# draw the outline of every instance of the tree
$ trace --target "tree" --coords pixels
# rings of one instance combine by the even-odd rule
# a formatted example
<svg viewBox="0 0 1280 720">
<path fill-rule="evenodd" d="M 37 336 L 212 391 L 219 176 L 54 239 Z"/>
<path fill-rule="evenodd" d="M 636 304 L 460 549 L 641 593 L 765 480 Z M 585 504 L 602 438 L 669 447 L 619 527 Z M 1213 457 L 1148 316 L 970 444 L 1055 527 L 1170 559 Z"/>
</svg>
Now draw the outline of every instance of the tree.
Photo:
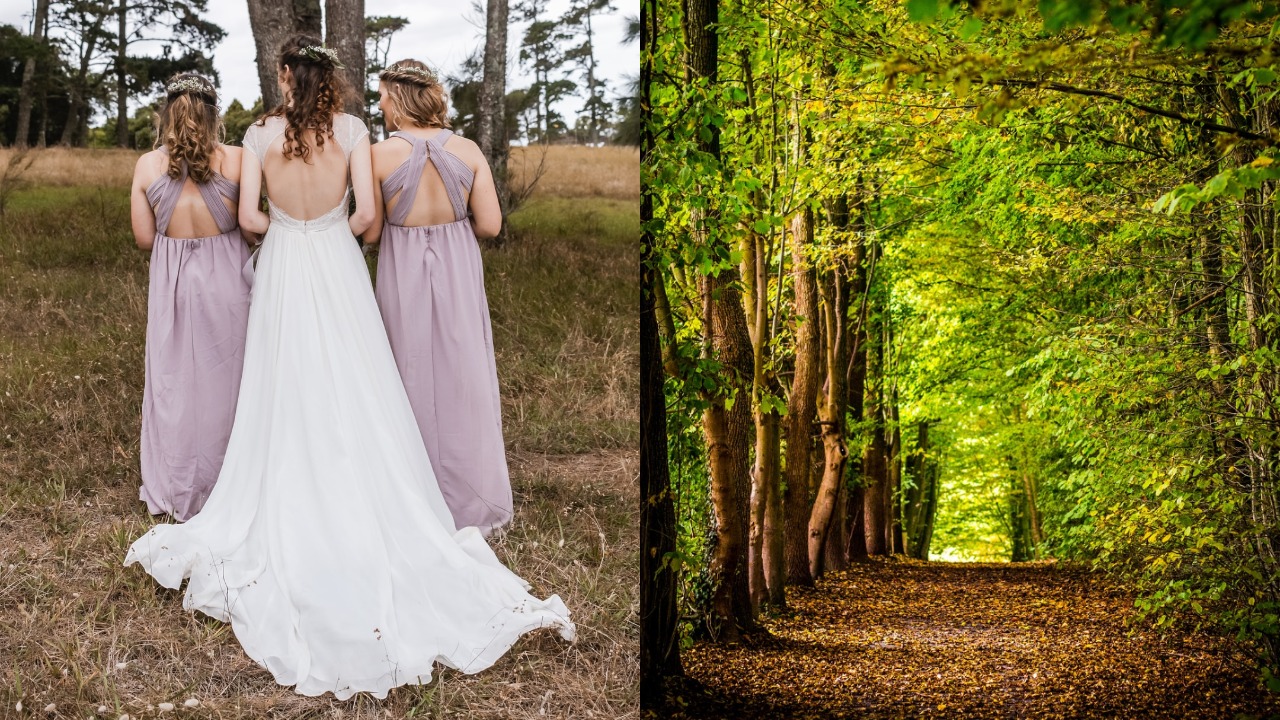
<svg viewBox="0 0 1280 720">
<path fill-rule="evenodd" d="M 508 0 L 486 0 L 485 41 L 483 55 L 483 71 L 479 96 L 479 109 L 477 142 L 491 168 L 503 216 L 502 228 L 492 242 L 498 245 L 505 241 L 508 231 L 507 217 L 511 203 L 507 169 L 510 143 L 507 131 L 508 123 L 506 97 L 507 34 L 509 17 Z"/>
<path fill-rule="evenodd" d="M 553 141 L 565 133 L 566 127 L 563 117 L 552 107 L 575 90 L 575 84 L 562 75 L 566 57 L 559 45 L 570 37 L 565 33 L 560 21 L 545 19 L 547 0 L 523 0 L 516 8 L 522 20 L 529 23 L 523 36 L 519 58 L 533 73 L 534 79 L 529 91 L 536 97 L 535 113 L 537 133 L 529 135 L 531 140 L 545 143 Z"/>
<path fill-rule="evenodd" d="M 456 73 L 446 77 L 450 92 L 450 104 L 453 114 L 451 122 L 455 130 L 466 137 L 475 138 L 481 131 L 484 111 L 482 98 L 483 84 L 481 79 L 482 69 L 481 56 L 478 49 L 468 55 L 460 65 Z"/>
<path fill-rule="evenodd" d="M 102 86 L 102 74 L 91 74 L 94 65 L 100 62 L 109 51 L 113 36 L 106 24 L 114 8 L 105 2 L 94 2 L 90 0 L 69 0 L 66 4 L 58 6 L 50 21 L 51 26 L 63 31 L 58 40 L 64 52 L 71 56 L 72 65 L 64 80 L 68 91 L 68 112 L 59 143 L 65 146 L 82 145 L 86 139 L 90 100 Z"/>
<path fill-rule="evenodd" d="M 18 116 L 15 138 L 15 144 L 20 148 L 28 146 L 30 137 L 30 124 L 32 107 L 37 89 L 37 66 L 45 60 L 43 52 L 32 52 L 25 60 L 18 104 Z M 47 26 L 50 0 L 37 0 L 33 17 L 31 37 L 43 50 L 47 36 Z M 41 147 L 45 144 L 43 136 L 37 142 Z"/>
<path fill-rule="evenodd" d="M 656 290 L 662 282 L 654 250 L 652 193 L 642 187 L 641 210 L 641 430 L 640 510 L 642 543 L 640 560 L 642 624 L 640 650 L 642 706 L 654 706 L 662 695 L 664 678 L 681 673 L 677 624 L 676 565 L 670 560 L 675 553 L 677 531 L 669 479 L 664 373 L 656 313 Z M 646 39 L 641 68 L 642 97 L 647 97 L 652 81 L 655 0 L 645 0 Z M 642 139 L 642 164 L 649 158 L 653 148 L 653 135 L 646 125 Z"/>
<path fill-rule="evenodd" d="M 368 75 L 376 75 L 387 67 L 390 61 L 389 57 L 393 36 L 409 25 L 409 20 L 403 17 L 393 16 L 371 16 L 366 19 L 365 26 L 366 52 Z"/>
<path fill-rule="evenodd" d="M 367 76 L 376 78 L 378 74 L 388 66 L 392 40 L 395 34 L 409 25 L 408 19 L 395 16 L 372 16 L 367 18 L 365 27 Z M 386 138 L 385 118 L 373 110 L 379 102 L 379 96 L 375 89 L 366 88 L 364 92 L 366 109 L 365 116 L 369 118 L 369 125 L 375 139 Z"/>
<path fill-rule="evenodd" d="M 270 109 L 278 106 L 282 101 L 277 82 L 277 54 L 284 40 L 296 33 L 305 33 L 321 38 L 321 17 L 320 0 L 248 0 L 249 18 L 255 42 L 257 67 L 264 106 Z"/>
<path fill-rule="evenodd" d="M 365 52 L 366 48 L 365 0 L 325 0 L 325 45 L 334 50 L 344 68 L 339 71 L 346 76 L 348 83 L 348 92 L 344 100 L 345 111 L 362 119 L 367 119 L 366 92 L 368 81 Z"/>
<path fill-rule="evenodd" d="M 117 0 L 115 9 L 116 33 L 113 39 L 115 56 L 112 71 L 115 76 L 116 132 L 116 146 L 129 147 L 131 140 L 128 118 L 128 99 L 164 81 L 174 73 L 191 70 L 212 73 L 212 61 L 206 56 L 225 36 L 225 32 L 217 25 L 202 19 L 200 13 L 207 12 L 207 0 Z M 163 43 L 163 52 L 160 58 L 129 56 L 129 48 L 140 43 Z M 175 45 L 184 51 L 175 59 L 171 59 Z"/>
<path fill-rule="evenodd" d="M 565 49 L 563 56 L 564 61 L 576 63 L 582 73 L 585 84 L 586 97 L 582 112 L 587 120 L 587 129 L 590 144 L 597 144 L 600 139 L 600 132 L 607 124 L 613 109 L 605 98 L 605 84 L 598 79 L 596 73 L 597 63 L 594 42 L 593 19 L 597 19 L 600 14 L 613 10 L 612 0 L 570 0 L 570 7 L 561 19 L 560 24 L 565 31 L 566 39 L 581 38 L 580 44 Z"/>
<path fill-rule="evenodd" d="M 251 108 L 246 109 L 238 99 L 234 99 L 227 107 L 223 115 L 223 123 L 225 131 L 226 143 L 233 145 L 240 145 L 249 126 L 259 118 L 265 111 L 262 100 L 258 99 Z"/>
</svg>

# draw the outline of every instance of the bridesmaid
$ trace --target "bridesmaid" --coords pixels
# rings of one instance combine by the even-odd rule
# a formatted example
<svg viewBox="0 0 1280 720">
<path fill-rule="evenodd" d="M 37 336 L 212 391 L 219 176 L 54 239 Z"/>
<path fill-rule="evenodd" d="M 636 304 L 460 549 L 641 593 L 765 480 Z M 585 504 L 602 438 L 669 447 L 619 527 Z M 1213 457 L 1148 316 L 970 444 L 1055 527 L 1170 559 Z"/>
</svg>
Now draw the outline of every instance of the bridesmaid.
<svg viewBox="0 0 1280 720">
<path fill-rule="evenodd" d="M 501 212 L 490 168 L 476 144 L 449 131 L 444 90 L 428 67 L 415 60 L 401 60 L 380 73 L 380 106 L 392 135 L 372 148 L 376 217 L 373 227 L 363 236 L 367 245 L 383 241 L 377 269 L 376 295 L 395 358 L 440 487 L 458 527 L 476 526 L 486 537 L 511 521 L 513 503 L 502 435 L 500 401 L 482 262 L 477 239 L 496 236 L 501 226 Z"/>
<path fill-rule="evenodd" d="M 215 88 L 207 79 L 191 73 L 177 75 L 166 85 L 166 101 L 157 115 L 156 148 L 137 160 L 131 191 L 131 224 L 138 247 L 151 253 L 141 443 L 141 497 L 152 514 L 166 513 L 183 522 L 199 512 L 218 477 L 230 434 L 240 382 L 251 286 L 242 274 L 250 254 L 236 222 L 242 149 L 219 143 L 222 129 Z"/>
</svg>

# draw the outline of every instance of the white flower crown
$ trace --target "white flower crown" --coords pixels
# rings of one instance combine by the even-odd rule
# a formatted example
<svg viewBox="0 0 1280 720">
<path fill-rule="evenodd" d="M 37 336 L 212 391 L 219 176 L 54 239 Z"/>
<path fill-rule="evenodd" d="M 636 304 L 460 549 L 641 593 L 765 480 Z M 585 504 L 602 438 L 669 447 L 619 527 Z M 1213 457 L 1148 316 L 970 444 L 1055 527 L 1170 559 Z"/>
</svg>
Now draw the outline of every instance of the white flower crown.
<svg viewBox="0 0 1280 720">
<path fill-rule="evenodd" d="M 436 82 L 436 76 L 430 71 L 422 68 L 411 66 L 392 65 L 391 67 L 387 68 L 386 72 L 402 72 L 418 76 L 429 82 Z"/>
<path fill-rule="evenodd" d="M 171 83 L 166 86 L 166 93 L 171 94 L 182 92 L 197 92 L 211 95 L 214 91 L 212 84 L 208 81 L 201 77 L 186 77 Z"/>
<path fill-rule="evenodd" d="M 335 68 L 345 68 L 340 62 L 337 54 L 334 50 L 321 46 L 307 46 L 299 49 L 298 54 L 311 60 L 329 64 Z"/>
</svg>

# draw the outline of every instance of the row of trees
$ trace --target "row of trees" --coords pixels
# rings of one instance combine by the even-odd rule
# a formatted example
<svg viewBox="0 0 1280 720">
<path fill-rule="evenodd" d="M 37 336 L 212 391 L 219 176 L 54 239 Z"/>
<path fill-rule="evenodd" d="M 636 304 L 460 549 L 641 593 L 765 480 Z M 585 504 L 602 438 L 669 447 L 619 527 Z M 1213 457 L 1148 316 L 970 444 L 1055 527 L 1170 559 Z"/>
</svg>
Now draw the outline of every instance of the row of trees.
<svg viewBox="0 0 1280 720">
<path fill-rule="evenodd" d="M 1020 560 L 1049 556 L 1091 562 L 1139 587 L 1141 609 L 1160 625 L 1184 610 L 1261 641 L 1264 667 L 1276 667 L 1280 634 L 1280 460 L 1275 213 L 1277 87 L 1276 4 L 1194 0 L 1171 9 L 1102 0 L 957 4 L 931 0 L 745 5 L 714 0 L 644 0 L 641 56 L 642 140 L 642 676 L 647 694 L 678 669 L 681 639 L 727 640 L 755 630 L 758 614 L 786 606 L 787 588 L 869 555 L 949 555 Z"/>
<path fill-rule="evenodd" d="M 209 57 L 226 33 L 206 19 L 208 0 L 36 0 L 28 33 L 6 25 L 0 31 L 0 93 L 10 97 L 0 118 L 2 136 L 18 146 L 107 144 L 138 146 L 149 137 L 147 107 L 131 118 L 127 110 L 129 98 L 158 94 L 165 79 L 179 71 L 197 71 L 216 76 Z M 503 138 L 548 142 L 561 140 L 637 142 L 638 105 L 630 94 L 619 101 L 617 111 L 607 98 L 608 86 L 597 74 L 599 15 L 614 10 L 607 0 L 575 0 L 561 18 L 547 18 L 546 0 L 529 0 L 514 7 L 515 21 L 528 21 L 519 61 L 535 74 L 532 86 L 508 92 L 506 84 L 508 0 L 490 0 L 486 6 L 485 43 L 451 80 L 456 116 L 467 133 L 496 147 Z M 368 117 L 377 95 L 366 90 L 368 79 L 386 66 L 393 36 L 409 24 L 405 17 L 365 17 L 362 0 L 307 0 L 267 0 L 247 3 L 258 56 L 258 73 L 265 108 L 279 103 L 272 57 L 282 39 L 297 31 L 319 36 L 339 54 L 355 91 L 347 100 L 347 111 Z M 554 105 L 569 94 L 579 94 L 587 100 L 573 129 L 555 112 Z M 106 127 L 95 131 L 89 125 L 97 107 L 114 111 Z M 490 108 L 501 108 L 483 131 L 481 118 Z"/>
</svg>

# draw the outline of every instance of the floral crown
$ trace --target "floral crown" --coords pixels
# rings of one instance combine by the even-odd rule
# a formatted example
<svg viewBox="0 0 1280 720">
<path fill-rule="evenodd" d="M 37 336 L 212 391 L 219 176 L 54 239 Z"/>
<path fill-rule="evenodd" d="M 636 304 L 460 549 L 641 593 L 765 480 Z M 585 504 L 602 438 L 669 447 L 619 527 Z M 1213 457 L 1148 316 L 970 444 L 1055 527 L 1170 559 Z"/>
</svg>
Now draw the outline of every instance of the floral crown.
<svg viewBox="0 0 1280 720">
<path fill-rule="evenodd" d="M 297 54 L 305 58 L 332 66 L 340 69 L 345 67 L 339 61 L 337 53 L 332 49 L 321 46 L 316 46 L 306 46 L 298 50 Z"/>
<path fill-rule="evenodd" d="M 215 91 L 211 83 L 202 77 L 196 76 L 189 76 L 170 83 L 166 87 L 166 94 L 174 94 L 186 92 L 193 92 L 205 94 L 211 94 Z"/>
<path fill-rule="evenodd" d="M 413 66 L 401 65 L 396 64 L 389 67 L 383 72 L 388 73 L 405 73 L 419 77 L 429 83 L 437 81 L 435 74 L 426 69 Z"/>
</svg>

